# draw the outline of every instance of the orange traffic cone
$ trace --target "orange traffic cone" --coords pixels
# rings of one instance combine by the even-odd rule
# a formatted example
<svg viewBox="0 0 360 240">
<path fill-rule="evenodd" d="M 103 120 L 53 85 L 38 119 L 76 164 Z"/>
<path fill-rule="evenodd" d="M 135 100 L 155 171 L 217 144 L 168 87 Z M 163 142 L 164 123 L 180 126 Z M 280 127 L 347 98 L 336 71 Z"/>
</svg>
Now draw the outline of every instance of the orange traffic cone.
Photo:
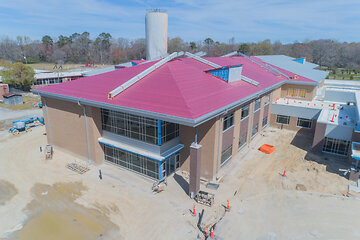
<svg viewBox="0 0 360 240">
<path fill-rule="evenodd" d="M 195 216 L 196 216 L 196 212 L 195 205 L 193 205 L 193 210 L 192 215 Z"/>
<path fill-rule="evenodd" d="M 226 212 L 230 212 L 230 208 L 229 201 L 228 199 L 227 202 Z"/>
<path fill-rule="evenodd" d="M 215 238 L 214 231 L 213 232 L 213 227 L 211 227 L 210 237 L 213 238 Z"/>
<path fill-rule="evenodd" d="M 286 175 L 286 169 L 284 169 L 283 176 L 284 178 Z"/>
</svg>

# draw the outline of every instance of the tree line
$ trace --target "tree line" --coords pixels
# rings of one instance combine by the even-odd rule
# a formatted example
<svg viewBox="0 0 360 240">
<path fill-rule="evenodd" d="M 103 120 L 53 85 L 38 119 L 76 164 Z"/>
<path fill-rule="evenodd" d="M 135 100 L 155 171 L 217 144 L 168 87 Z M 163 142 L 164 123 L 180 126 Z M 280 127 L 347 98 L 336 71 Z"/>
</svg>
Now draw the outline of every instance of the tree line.
<svg viewBox="0 0 360 240">
<path fill-rule="evenodd" d="M 93 62 L 96 64 L 116 64 L 130 61 L 136 59 L 145 59 L 146 53 L 145 39 L 137 39 L 133 40 L 125 38 L 113 38 L 110 33 L 103 32 L 93 39 L 87 31 L 82 33 L 75 33 L 69 36 L 60 35 L 56 39 L 48 35 L 43 36 L 41 40 L 32 40 L 28 37 L 24 36 L 20 36 L 14 39 L 7 37 L 0 39 L 0 59 L 7 60 L 13 62 L 33 63 L 40 62 L 63 63 L 82 63 Z M 263 55 L 282 54 L 297 58 L 306 56 L 307 60 L 331 69 L 341 68 L 359 70 L 360 68 L 360 42 L 347 43 L 326 39 L 290 43 L 285 45 L 279 41 L 273 42 L 266 40 L 258 42 L 244 43 L 237 42 L 232 38 L 226 42 L 220 42 L 209 38 L 199 41 L 192 41 L 188 42 L 179 37 L 168 39 L 168 52 L 181 51 L 186 51 L 193 52 L 203 51 L 207 52 L 207 56 L 221 56 L 233 51 L 239 51 L 250 56 Z"/>
</svg>

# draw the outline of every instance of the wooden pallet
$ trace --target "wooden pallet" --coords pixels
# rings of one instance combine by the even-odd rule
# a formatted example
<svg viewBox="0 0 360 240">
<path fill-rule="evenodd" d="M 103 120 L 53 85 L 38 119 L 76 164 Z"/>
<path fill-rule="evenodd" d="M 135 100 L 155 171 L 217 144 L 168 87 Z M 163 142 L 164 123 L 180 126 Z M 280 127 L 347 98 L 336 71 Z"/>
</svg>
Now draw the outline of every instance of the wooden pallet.
<svg viewBox="0 0 360 240">
<path fill-rule="evenodd" d="M 74 163 L 70 163 L 66 165 L 67 168 L 80 174 L 82 174 L 90 170 L 89 169 L 89 168 L 79 165 L 81 164 Z"/>
</svg>

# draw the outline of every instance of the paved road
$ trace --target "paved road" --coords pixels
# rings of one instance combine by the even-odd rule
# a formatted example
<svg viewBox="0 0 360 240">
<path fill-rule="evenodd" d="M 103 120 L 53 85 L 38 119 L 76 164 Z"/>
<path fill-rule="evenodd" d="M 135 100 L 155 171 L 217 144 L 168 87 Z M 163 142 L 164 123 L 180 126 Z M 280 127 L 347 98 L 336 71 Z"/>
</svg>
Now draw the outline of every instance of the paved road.
<svg viewBox="0 0 360 240">
<path fill-rule="evenodd" d="M 41 117 L 43 114 L 42 109 L 34 109 L 24 110 L 14 111 L 9 109 L 1 108 L 0 109 L 0 121 L 11 119 L 18 119 L 35 116 Z"/>
</svg>

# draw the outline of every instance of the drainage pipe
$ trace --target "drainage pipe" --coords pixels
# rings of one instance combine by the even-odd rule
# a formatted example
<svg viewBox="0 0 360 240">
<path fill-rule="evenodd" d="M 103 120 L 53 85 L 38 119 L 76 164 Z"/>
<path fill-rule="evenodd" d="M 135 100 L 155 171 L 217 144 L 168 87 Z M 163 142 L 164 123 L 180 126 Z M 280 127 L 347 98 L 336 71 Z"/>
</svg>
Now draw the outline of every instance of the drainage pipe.
<svg viewBox="0 0 360 240">
<path fill-rule="evenodd" d="M 87 147 L 88 163 L 89 166 L 90 163 L 90 150 L 89 143 L 88 128 L 87 118 L 86 111 L 86 106 L 81 104 L 79 100 L 78 103 L 78 105 L 81 107 L 83 107 L 83 113 L 85 120 L 86 137 Z"/>
<path fill-rule="evenodd" d="M 218 178 L 219 164 L 220 147 L 220 143 L 221 129 L 221 123 L 224 113 L 225 115 L 228 111 L 229 110 L 225 110 L 220 116 L 219 114 L 219 124 L 218 129 L 219 127 L 218 136 L 217 150 L 217 154 L 216 171 L 216 181 Z"/>
<path fill-rule="evenodd" d="M 43 98 L 45 107 L 46 116 L 47 122 L 47 126 L 49 138 L 49 143 L 52 147 L 53 144 L 51 132 L 50 121 L 48 113 L 47 103 L 46 98 Z"/>
</svg>

